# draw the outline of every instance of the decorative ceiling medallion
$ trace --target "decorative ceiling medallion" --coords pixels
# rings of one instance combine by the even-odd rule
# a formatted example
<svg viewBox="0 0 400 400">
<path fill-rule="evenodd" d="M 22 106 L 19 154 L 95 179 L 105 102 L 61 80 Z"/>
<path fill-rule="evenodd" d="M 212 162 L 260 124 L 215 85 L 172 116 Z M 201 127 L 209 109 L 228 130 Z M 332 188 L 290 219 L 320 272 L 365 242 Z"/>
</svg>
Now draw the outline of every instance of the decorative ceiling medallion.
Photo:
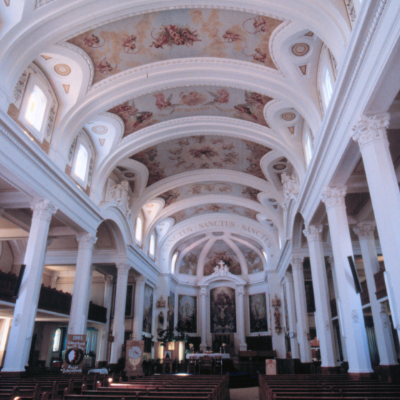
<svg viewBox="0 0 400 400">
<path fill-rule="evenodd" d="M 92 126 L 92 131 L 97 134 L 102 135 L 107 133 L 108 131 L 108 130 L 107 126 L 101 125 L 97 125 L 93 127 Z"/>
<path fill-rule="evenodd" d="M 296 114 L 292 112 L 287 112 L 282 114 L 282 119 L 286 121 L 291 121 L 295 119 L 296 118 Z"/>
<path fill-rule="evenodd" d="M 99 139 L 100 145 L 103 146 L 105 142 L 105 139 Z"/>
<path fill-rule="evenodd" d="M 273 167 L 275 170 L 282 171 L 282 170 L 286 169 L 287 166 L 284 164 L 275 164 Z M 271 202 L 271 199 L 270 200 Z"/>
<path fill-rule="evenodd" d="M 64 64 L 58 64 L 54 66 L 54 69 L 56 73 L 62 76 L 66 76 L 70 74 L 71 73 L 71 69 L 68 65 Z"/>
<path fill-rule="evenodd" d="M 292 127 L 288 127 L 288 131 L 289 130 L 291 134 L 294 134 L 295 128 L 293 125 Z"/>
<path fill-rule="evenodd" d="M 296 43 L 292 48 L 292 53 L 296 56 L 300 57 L 305 55 L 309 52 L 310 48 L 308 44 L 304 43 Z"/>
<path fill-rule="evenodd" d="M 45 55 L 41 55 L 41 57 L 47 61 L 47 60 L 52 59 L 52 57 Z"/>
<path fill-rule="evenodd" d="M 64 87 L 65 93 L 67 93 L 68 94 L 70 89 L 70 85 L 68 84 L 63 84 L 63 89 Z"/>
<path fill-rule="evenodd" d="M 313 37 L 314 35 L 314 33 L 310 31 L 309 32 L 304 35 L 304 36 Z"/>
<path fill-rule="evenodd" d="M 300 68 L 300 69 L 303 75 L 306 75 L 307 71 L 307 65 L 303 65 L 298 67 Z"/>
<path fill-rule="evenodd" d="M 131 172 L 127 172 L 127 173 L 122 174 L 125 175 L 123 176 L 129 179 L 130 178 L 134 178 L 135 176 L 135 174 Z"/>
</svg>

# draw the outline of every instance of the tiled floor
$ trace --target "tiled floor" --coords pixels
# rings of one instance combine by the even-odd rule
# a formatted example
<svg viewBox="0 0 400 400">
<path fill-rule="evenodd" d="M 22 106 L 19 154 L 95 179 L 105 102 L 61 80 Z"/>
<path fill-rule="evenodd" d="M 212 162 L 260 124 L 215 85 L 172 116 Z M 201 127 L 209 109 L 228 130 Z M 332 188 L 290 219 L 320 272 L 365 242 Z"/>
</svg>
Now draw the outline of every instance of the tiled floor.
<svg viewBox="0 0 400 400">
<path fill-rule="evenodd" d="M 259 398 L 259 387 L 251 387 L 253 388 L 234 389 L 230 389 L 230 400 L 258 400 Z"/>
</svg>

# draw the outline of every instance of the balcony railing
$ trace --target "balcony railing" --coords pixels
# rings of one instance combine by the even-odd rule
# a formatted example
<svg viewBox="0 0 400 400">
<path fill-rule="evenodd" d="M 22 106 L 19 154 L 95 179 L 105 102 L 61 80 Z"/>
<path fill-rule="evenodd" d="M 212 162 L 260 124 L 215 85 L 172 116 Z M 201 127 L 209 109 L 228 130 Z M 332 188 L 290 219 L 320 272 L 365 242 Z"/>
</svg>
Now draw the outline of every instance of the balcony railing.
<svg viewBox="0 0 400 400">
<path fill-rule="evenodd" d="M 375 283 L 376 287 L 376 291 L 375 293 L 378 300 L 382 298 L 387 296 L 386 283 L 385 285 L 384 275 L 384 271 L 381 270 L 375 274 L 374 275 Z"/>
<path fill-rule="evenodd" d="M 41 309 L 58 313 L 69 315 L 72 301 L 72 295 L 43 285 L 41 287 L 38 308 Z M 0 300 L 15 303 L 16 299 L 13 295 L 17 280 L 17 275 L 10 273 L 5 273 L 0 270 Z M 93 321 L 106 323 L 107 308 L 94 304 L 91 301 L 89 305 L 88 319 Z"/>
</svg>

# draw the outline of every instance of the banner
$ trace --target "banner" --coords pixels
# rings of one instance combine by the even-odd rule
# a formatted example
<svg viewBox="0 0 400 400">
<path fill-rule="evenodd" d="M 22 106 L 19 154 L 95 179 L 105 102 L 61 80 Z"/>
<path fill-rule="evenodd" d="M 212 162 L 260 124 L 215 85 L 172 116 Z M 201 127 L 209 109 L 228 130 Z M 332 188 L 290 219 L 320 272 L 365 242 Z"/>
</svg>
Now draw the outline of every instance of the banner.
<svg viewBox="0 0 400 400">
<path fill-rule="evenodd" d="M 125 368 L 128 376 L 138 375 L 143 374 L 142 365 L 143 361 L 144 345 L 144 340 L 128 340 L 126 343 L 126 357 Z"/>
<path fill-rule="evenodd" d="M 86 346 L 86 335 L 74 335 L 68 334 L 64 360 L 62 370 L 63 373 L 82 373 L 83 366 Z"/>
</svg>

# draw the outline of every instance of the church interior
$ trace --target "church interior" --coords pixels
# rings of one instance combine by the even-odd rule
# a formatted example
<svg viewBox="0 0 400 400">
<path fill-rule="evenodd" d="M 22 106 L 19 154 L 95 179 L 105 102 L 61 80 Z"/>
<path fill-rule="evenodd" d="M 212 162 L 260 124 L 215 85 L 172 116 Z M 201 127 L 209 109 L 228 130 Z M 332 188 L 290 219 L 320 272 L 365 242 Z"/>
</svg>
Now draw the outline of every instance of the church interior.
<svg viewBox="0 0 400 400">
<path fill-rule="evenodd" d="M 310 395 L 311 387 L 336 387 L 341 398 L 400 398 L 400 282 L 400 0 L 116 0 L 0 0 L 0 389 L 14 398 L 23 397 L 14 386 L 30 378 L 43 399 L 58 399 L 57 388 L 49 398 L 34 376 L 58 380 L 59 390 L 69 376 L 63 398 L 88 398 L 99 385 L 116 396 L 110 382 L 134 380 L 137 397 L 166 398 L 151 392 L 159 384 L 171 398 L 229 399 L 229 387 L 259 386 L 260 399 L 323 398 L 322 389 Z M 100 374 L 107 372 L 91 381 L 89 371 Z"/>
</svg>

